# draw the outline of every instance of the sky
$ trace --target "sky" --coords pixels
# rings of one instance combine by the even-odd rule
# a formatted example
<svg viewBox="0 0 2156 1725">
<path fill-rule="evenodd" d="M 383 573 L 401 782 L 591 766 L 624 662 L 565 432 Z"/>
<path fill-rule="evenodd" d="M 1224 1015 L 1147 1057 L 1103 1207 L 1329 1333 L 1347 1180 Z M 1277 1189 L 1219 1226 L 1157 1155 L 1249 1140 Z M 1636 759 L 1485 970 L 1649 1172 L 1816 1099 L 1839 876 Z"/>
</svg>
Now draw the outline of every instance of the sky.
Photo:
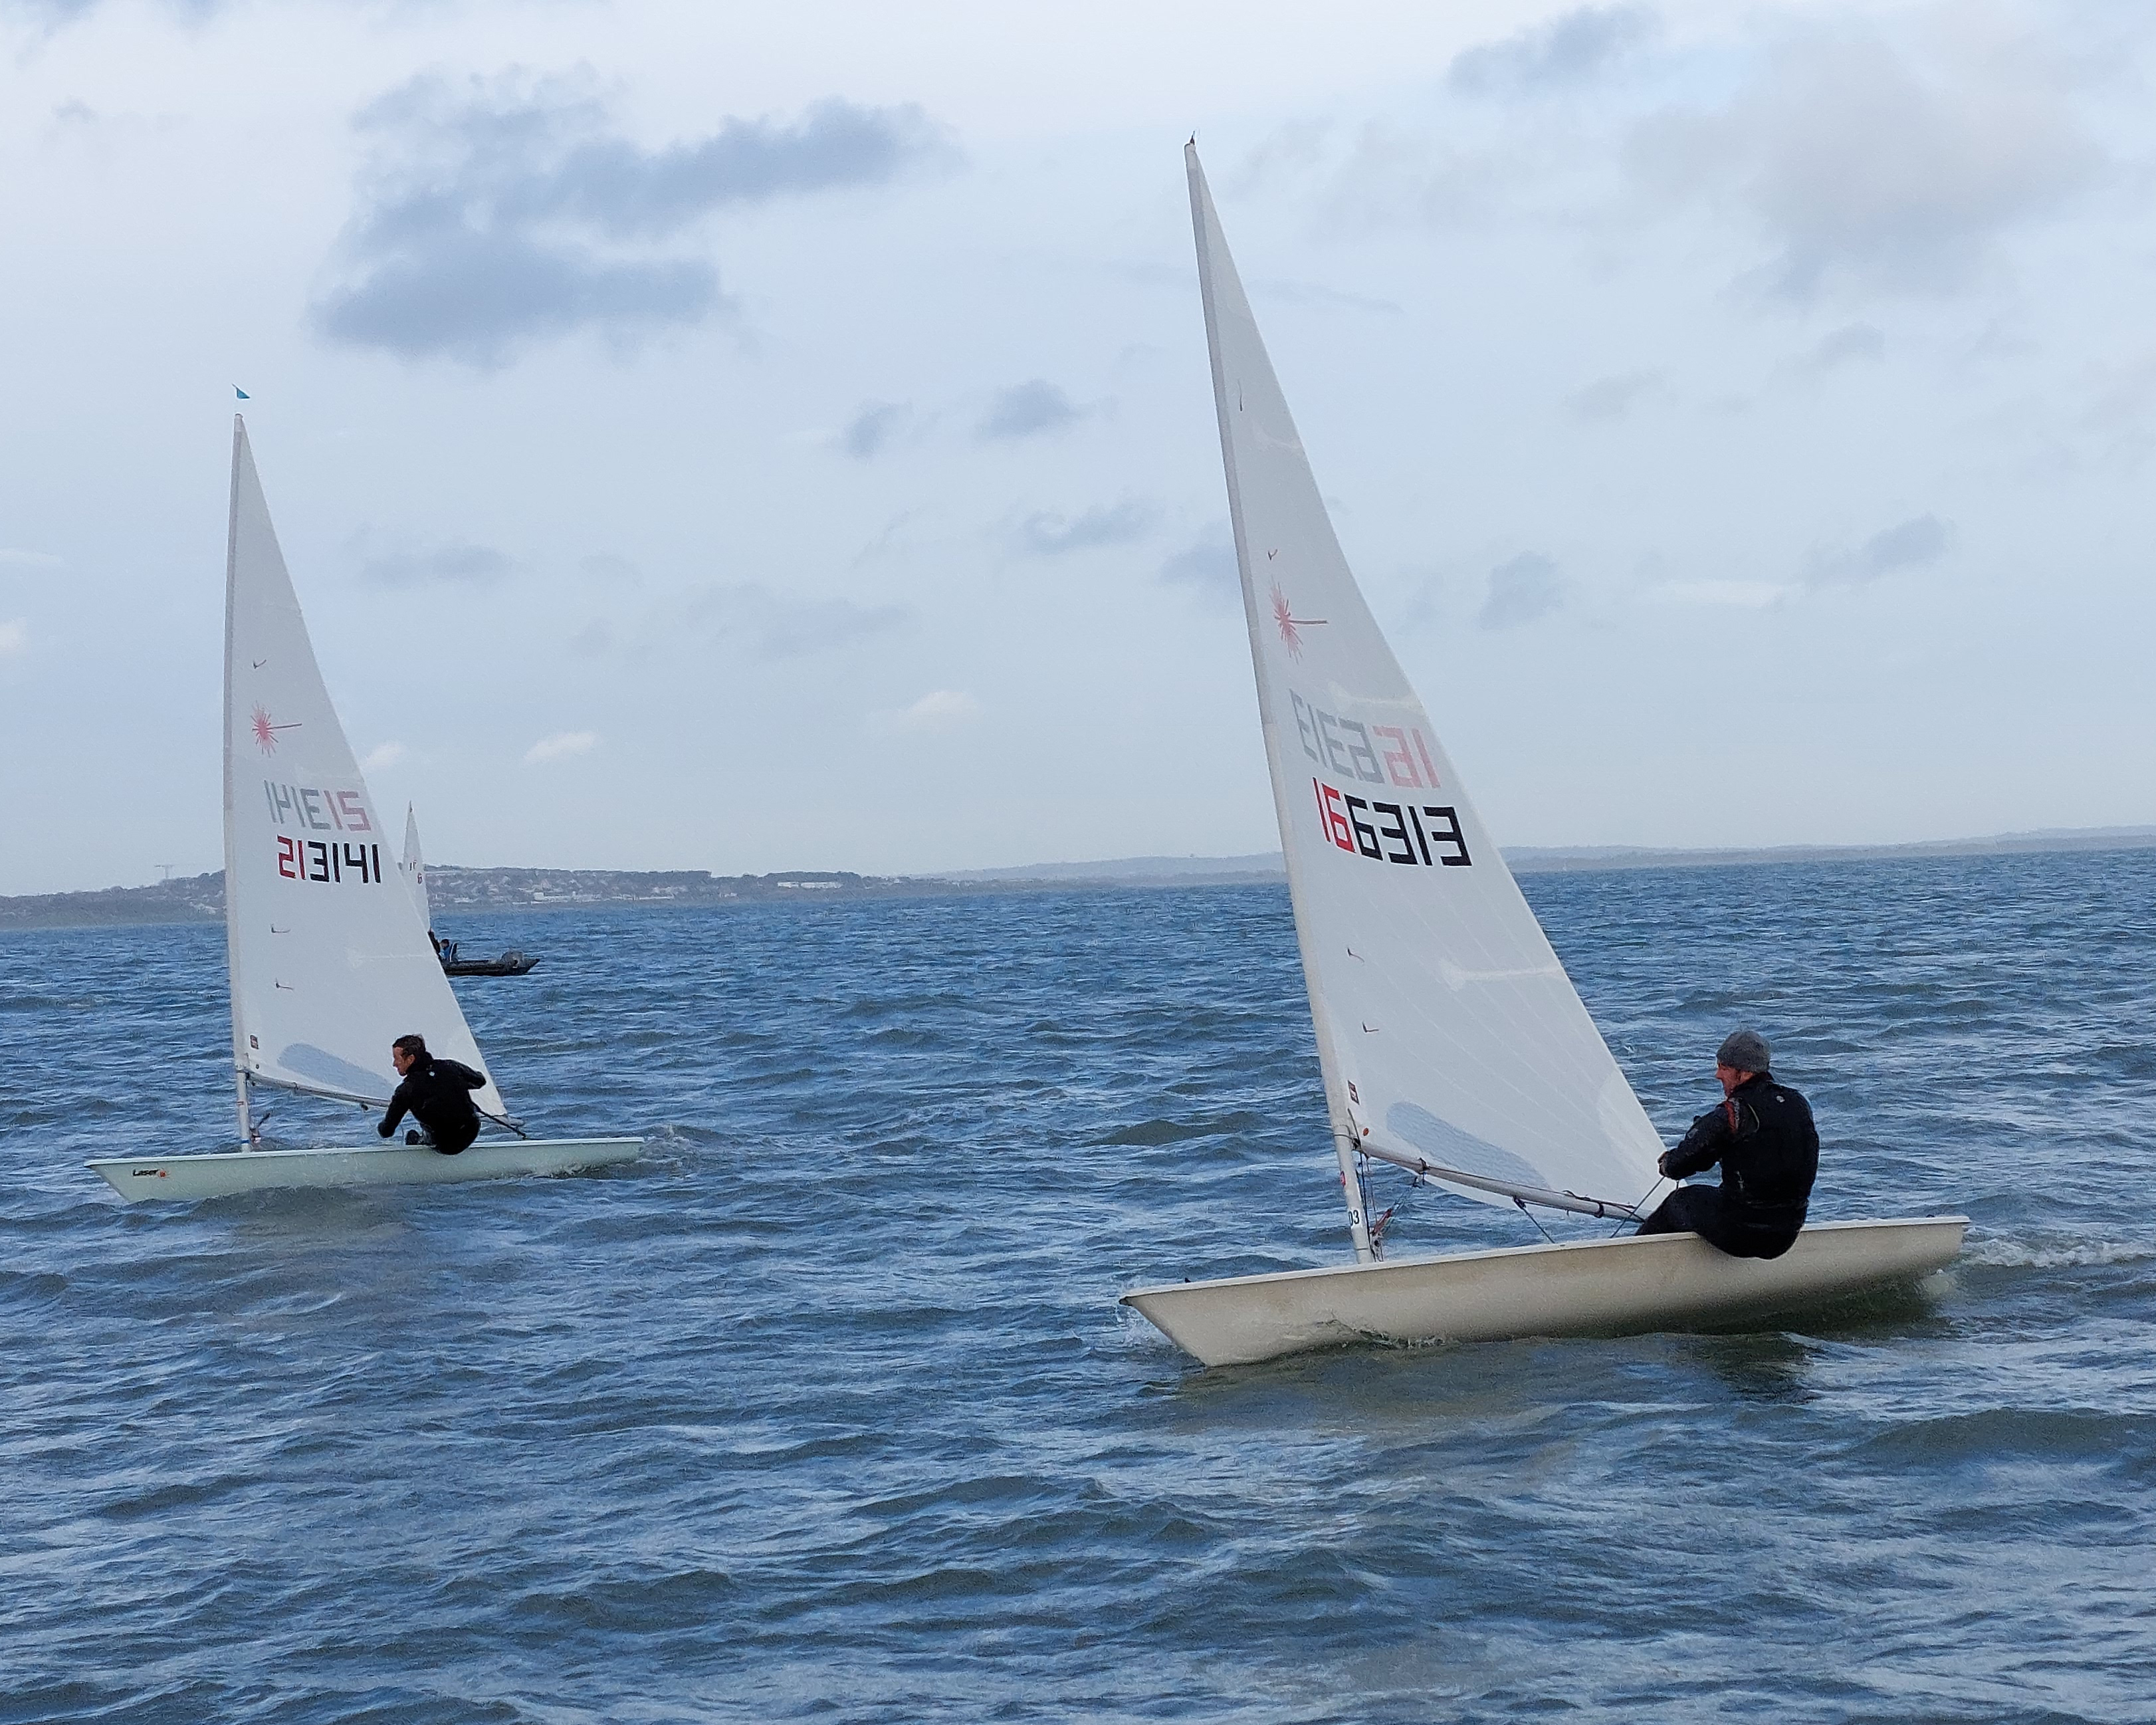
<svg viewBox="0 0 2156 1725">
<path fill-rule="evenodd" d="M 456 865 L 909 872 L 1151 854 L 1243 855 L 1276 845 L 1233 568 L 1180 152 L 1195 132 L 1232 246 L 1348 557 L 1491 829 L 1508 845 L 1869 843 L 2155 822 L 2156 9 L 2124 0 L 1892 4 L 1191 3 L 708 5 L 620 0 L 0 0 L 0 894 L 132 884 L 219 866 L 219 656 L 231 411 L 239 406 L 330 688 L 383 811 L 416 804 L 432 860 Z"/>
</svg>

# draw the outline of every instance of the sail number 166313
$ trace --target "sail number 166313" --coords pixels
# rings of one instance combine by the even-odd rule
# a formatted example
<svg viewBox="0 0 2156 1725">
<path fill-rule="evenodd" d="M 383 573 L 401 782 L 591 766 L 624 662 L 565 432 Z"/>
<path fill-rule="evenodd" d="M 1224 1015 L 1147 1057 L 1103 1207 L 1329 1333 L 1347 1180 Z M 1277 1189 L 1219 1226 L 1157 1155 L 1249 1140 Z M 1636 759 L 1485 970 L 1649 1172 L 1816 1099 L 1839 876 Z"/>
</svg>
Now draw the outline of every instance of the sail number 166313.
<svg viewBox="0 0 2156 1725">
<path fill-rule="evenodd" d="M 1346 852 L 1399 865 L 1455 867 L 1472 865 L 1455 808 L 1365 799 L 1313 778 L 1322 832 L 1332 845 Z"/>
</svg>

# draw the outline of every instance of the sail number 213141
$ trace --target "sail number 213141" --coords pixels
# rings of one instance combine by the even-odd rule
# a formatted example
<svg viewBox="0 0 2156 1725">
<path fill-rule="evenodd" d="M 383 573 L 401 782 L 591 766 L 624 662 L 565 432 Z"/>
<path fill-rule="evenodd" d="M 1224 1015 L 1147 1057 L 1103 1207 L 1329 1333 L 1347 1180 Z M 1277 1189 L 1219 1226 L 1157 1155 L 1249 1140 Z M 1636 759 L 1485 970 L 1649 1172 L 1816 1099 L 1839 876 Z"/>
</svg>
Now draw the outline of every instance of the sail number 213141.
<svg viewBox="0 0 2156 1725">
<path fill-rule="evenodd" d="M 276 838 L 278 875 L 284 879 L 339 884 L 348 880 L 358 884 L 379 884 L 382 879 L 379 845 L 351 844 L 333 840 L 306 840 L 280 835 Z"/>
</svg>

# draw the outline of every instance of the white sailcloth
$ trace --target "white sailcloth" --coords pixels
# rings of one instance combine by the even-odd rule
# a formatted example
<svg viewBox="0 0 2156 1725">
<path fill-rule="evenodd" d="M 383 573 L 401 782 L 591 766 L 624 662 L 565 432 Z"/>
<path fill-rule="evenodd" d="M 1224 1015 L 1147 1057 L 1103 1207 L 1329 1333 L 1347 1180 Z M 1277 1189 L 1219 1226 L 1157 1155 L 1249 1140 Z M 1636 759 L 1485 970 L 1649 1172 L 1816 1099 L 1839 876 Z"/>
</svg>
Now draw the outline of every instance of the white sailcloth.
<svg viewBox="0 0 2156 1725">
<path fill-rule="evenodd" d="M 1186 154 L 1224 457 L 1265 737 L 1335 1137 L 1387 1159 L 1431 1164 L 1489 1181 L 1493 1190 L 1452 1183 L 1463 1195 L 1506 1204 L 1513 1193 L 1556 1192 L 1632 1205 L 1656 1189 L 1661 1142 L 1507 868 L 1348 567 L 1226 246 L 1194 146 Z M 1363 1249 L 1363 1221 L 1351 1199 L 1351 1221 Z"/>
<path fill-rule="evenodd" d="M 420 839 L 413 807 L 408 803 L 401 871 L 424 926 L 431 932 L 432 921 Z"/>
<path fill-rule="evenodd" d="M 369 1103 L 385 1102 L 397 1084 L 389 1048 L 399 1034 L 419 1033 L 433 1052 L 485 1070 L 478 1050 L 441 968 L 323 682 L 261 490 L 243 420 L 235 419 L 228 576 L 224 773 L 227 917 L 235 1064 L 253 1081 Z M 474 1096 L 482 1111 L 499 1117 L 505 1107 L 492 1081 Z"/>
</svg>

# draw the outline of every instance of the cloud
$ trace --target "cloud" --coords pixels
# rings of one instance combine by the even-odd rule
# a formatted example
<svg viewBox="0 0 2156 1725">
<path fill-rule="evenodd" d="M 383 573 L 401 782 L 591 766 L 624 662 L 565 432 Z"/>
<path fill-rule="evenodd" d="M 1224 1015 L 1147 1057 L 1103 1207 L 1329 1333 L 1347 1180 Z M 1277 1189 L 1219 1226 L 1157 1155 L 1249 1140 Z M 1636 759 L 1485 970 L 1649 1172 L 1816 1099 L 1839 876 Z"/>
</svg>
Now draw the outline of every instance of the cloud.
<svg viewBox="0 0 2156 1725">
<path fill-rule="evenodd" d="M 1191 588 L 1215 598 L 1234 599 L 1240 597 L 1240 576 L 1233 542 L 1224 524 L 1195 542 L 1164 559 L 1158 569 L 1158 578 L 1163 584 Z"/>
<path fill-rule="evenodd" d="M 1507 629 L 1532 622 L 1557 610 L 1563 603 L 1563 587 L 1555 562 L 1544 554 L 1527 552 L 1493 568 L 1489 574 L 1487 595 L 1476 619 L 1485 629 Z"/>
<path fill-rule="evenodd" d="M 553 734 L 534 743 L 524 754 L 523 760 L 526 765 L 537 765 L 585 756 L 592 752 L 598 742 L 598 737 L 592 732 L 570 732 Z"/>
<path fill-rule="evenodd" d="M 865 461 L 883 452 L 905 430 L 913 414 L 907 403 L 865 403 L 839 436 L 838 444 L 845 454 Z"/>
<path fill-rule="evenodd" d="M 865 605 L 844 598 L 800 598 L 778 593 L 761 584 L 751 583 L 709 586 L 691 594 L 672 622 L 672 626 L 701 629 L 747 649 L 758 659 L 774 660 L 807 656 L 893 630 L 910 619 L 910 611 L 898 605 Z"/>
<path fill-rule="evenodd" d="M 2094 369 L 2087 403 L 2078 416 L 2080 429 L 2099 440 L 2102 459 L 2138 466 L 2156 441 L 2151 433 L 2150 420 L 2156 406 L 2156 356 L 2129 359 L 2113 353 Z"/>
<path fill-rule="evenodd" d="M 1757 75 L 1719 110 L 1664 112 L 1638 126 L 1626 154 L 1640 180 L 1676 200 L 1704 200 L 1742 212 L 1764 234 L 1775 253 L 1762 279 L 1771 292 L 1801 300 L 1844 280 L 1862 290 L 1947 291 L 1962 285 L 2005 230 L 2056 210 L 2095 173 L 2101 157 L 2076 126 L 2069 93 L 2041 42 L 1993 43 L 1982 39 L 1982 18 L 1973 13 L 1903 51 L 1869 26 L 1843 19 L 1802 25 L 1770 48 Z"/>
<path fill-rule="evenodd" d="M 1128 499 L 1119 504 L 1093 506 L 1075 517 L 1043 512 L 1029 516 L 1018 528 L 1018 540 L 1024 549 L 1036 556 L 1049 557 L 1137 541 L 1151 532 L 1158 514 L 1152 503 Z"/>
<path fill-rule="evenodd" d="M 618 586 L 634 586 L 640 583 L 642 578 L 639 567 L 628 558 L 610 553 L 596 553 L 583 557 L 578 562 L 578 571 L 588 578 Z"/>
<path fill-rule="evenodd" d="M 923 511 L 914 509 L 902 510 L 887 520 L 875 538 L 869 541 L 855 555 L 850 562 L 857 567 L 896 555 L 904 555 L 909 549 L 906 538 L 907 531 L 922 519 Z"/>
<path fill-rule="evenodd" d="M 1059 387 L 1038 378 L 1012 386 L 998 393 L 977 428 L 977 439 L 984 442 L 1012 441 L 1064 429 L 1086 415 Z"/>
<path fill-rule="evenodd" d="M 908 706 L 886 716 L 885 723 L 890 728 L 923 734 L 944 734 L 968 725 L 982 716 L 982 704 L 969 694 L 947 689 L 929 692 Z"/>
<path fill-rule="evenodd" d="M 716 269 L 687 232 L 716 211 L 843 187 L 879 186 L 951 151 L 941 132 L 916 105 L 871 108 L 827 100 L 793 121 L 731 119 L 703 137 L 648 150 L 613 130 L 612 117 L 581 80 L 453 81 L 431 74 L 412 80 L 362 110 L 354 122 L 371 146 L 356 213 L 338 244 L 342 281 L 314 301 L 311 321 L 324 339 L 411 358 L 446 357 L 483 369 L 501 366 L 537 342 L 588 329 L 621 346 L 700 323 L 726 307 Z"/>
<path fill-rule="evenodd" d="M 1282 303 L 1306 306 L 1322 311 L 1348 311 L 1392 316 L 1404 315 L 1404 309 L 1397 301 L 1345 291 L 1322 285 L 1279 278 L 1267 278 L 1250 284 L 1254 295 Z"/>
<path fill-rule="evenodd" d="M 439 585 L 486 586 L 503 578 L 516 567 L 512 559 L 499 550 L 474 544 L 447 546 L 429 552 L 399 551 L 371 557 L 361 567 L 363 578 L 382 585 L 403 587 Z"/>
<path fill-rule="evenodd" d="M 1468 49 L 1454 58 L 1446 80 L 1453 90 L 1477 97 L 1538 92 L 1584 83 L 1656 34 L 1659 26 L 1653 11 L 1644 5 L 1583 8 L 1499 41 Z"/>
<path fill-rule="evenodd" d="M 41 18 L 54 29 L 86 17 L 101 4 L 103 0 L 12 0 L 13 8 L 34 18 Z M 191 21 L 207 19 L 225 4 L 227 0 L 164 0 L 167 8 Z M 9 0 L 0 0 L 0 13 L 10 9 Z"/>
<path fill-rule="evenodd" d="M 570 637 L 567 645 L 572 652 L 586 658 L 602 658 L 612 653 L 617 644 L 617 637 L 612 626 L 605 619 L 592 619 Z"/>
<path fill-rule="evenodd" d="M 1665 374 L 1655 369 L 1625 373 L 1601 379 L 1582 388 L 1569 398 L 1566 404 L 1574 417 L 1590 423 L 1614 421 L 1623 418 L 1640 401 L 1660 390 Z"/>
<path fill-rule="evenodd" d="M 358 763 L 363 773 L 369 773 L 386 770 L 403 760 L 408 752 L 402 742 L 392 741 L 382 743 L 368 752 Z"/>
<path fill-rule="evenodd" d="M 27 648 L 28 635 L 27 620 L 14 619 L 0 623 L 0 657 L 13 656 L 23 653 Z"/>
<path fill-rule="evenodd" d="M 1880 361 L 1885 355 L 1885 338 L 1881 331 L 1869 325 L 1859 323 L 1842 326 L 1823 337 L 1807 356 L 1804 363 L 1809 369 L 1823 372 L 1846 364 Z"/>
<path fill-rule="evenodd" d="M 1788 590 L 1780 585 L 1764 582 L 1732 580 L 1708 580 L 1694 582 L 1664 583 L 1651 590 L 1650 597 L 1674 603 L 1749 609 L 1764 609 L 1777 604 L 1787 597 Z"/>
<path fill-rule="evenodd" d="M 1950 524 L 1928 512 L 1880 531 L 1853 551 L 1815 555 L 1805 573 L 1805 585 L 1813 588 L 1867 585 L 1892 573 L 1935 563 L 1949 548 L 1953 533 Z"/>
</svg>

